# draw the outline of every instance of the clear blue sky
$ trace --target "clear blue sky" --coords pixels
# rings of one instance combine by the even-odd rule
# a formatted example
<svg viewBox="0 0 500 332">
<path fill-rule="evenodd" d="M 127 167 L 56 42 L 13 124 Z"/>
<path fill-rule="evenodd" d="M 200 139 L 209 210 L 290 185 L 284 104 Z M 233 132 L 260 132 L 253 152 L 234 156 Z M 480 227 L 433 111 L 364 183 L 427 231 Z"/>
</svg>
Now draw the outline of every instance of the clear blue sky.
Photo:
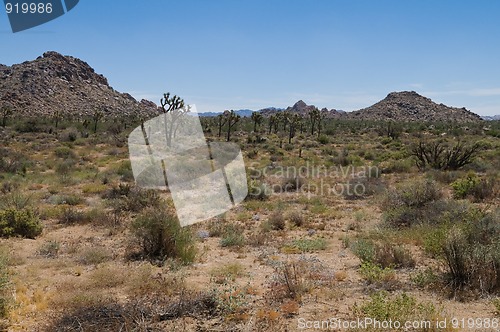
<svg viewBox="0 0 500 332">
<path fill-rule="evenodd" d="M 500 114 L 500 1 L 422 0 L 365 1 L 309 0 L 153 0 L 122 1 L 80 0 L 80 4 L 67 14 L 42 26 L 12 35 L 5 11 L 0 12 L 0 63 L 8 65 L 34 59 L 49 49 L 83 59 L 105 76 L 116 90 L 158 102 L 163 92 L 169 91 L 179 95 L 202 112 L 244 108 L 257 109 L 269 106 L 286 107 L 301 99 L 310 104 L 349 111 L 368 106 L 383 98 L 391 91 L 414 90 L 440 103 L 460 107 L 464 106 L 481 115 Z"/>
</svg>

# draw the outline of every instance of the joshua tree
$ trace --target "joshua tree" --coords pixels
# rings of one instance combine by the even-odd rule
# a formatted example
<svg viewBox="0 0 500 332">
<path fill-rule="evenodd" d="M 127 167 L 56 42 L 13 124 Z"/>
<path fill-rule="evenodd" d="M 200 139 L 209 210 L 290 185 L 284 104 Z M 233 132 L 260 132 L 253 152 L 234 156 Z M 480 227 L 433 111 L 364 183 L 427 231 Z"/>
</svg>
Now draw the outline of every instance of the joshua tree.
<svg viewBox="0 0 500 332">
<path fill-rule="evenodd" d="M 231 130 L 238 121 L 239 123 L 240 117 L 241 119 L 240 115 L 237 115 L 233 110 L 229 111 L 227 111 L 227 110 L 223 113 L 226 118 L 227 126 L 227 141 L 229 142 L 230 140 Z"/>
<path fill-rule="evenodd" d="M 164 94 L 164 96 L 160 101 L 163 113 L 165 114 L 165 125 L 167 146 L 171 146 L 173 136 L 174 137 L 180 123 L 180 119 L 189 111 L 189 107 L 185 109 L 185 104 L 183 99 L 176 95 L 170 98 L 170 92 Z M 170 114 L 170 121 L 167 121 L 166 114 Z"/>
<path fill-rule="evenodd" d="M 2 120 L 2 127 L 6 127 L 7 121 L 8 118 L 13 115 L 13 110 L 8 106 L 3 106 L 1 110 Z"/>
<path fill-rule="evenodd" d="M 57 128 L 58 130 L 58 125 L 61 118 L 61 111 L 59 110 L 55 110 L 57 111 L 54 111 L 52 118 L 53 118 L 56 130 Z"/>
<path fill-rule="evenodd" d="M 257 132 L 257 126 L 261 124 L 263 117 L 261 113 L 257 112 L 253 112 L 251 116 L 251 120 L 252 119 L 254 123 L 254 127 L 253 131 L 256 132 Z"/>
<path fill-rule="evenodd" d="M 93 122 L 94 126 L 94 133 L 98 132 L 97 131 L 98 122 L 104 117 L 104 110 L 99 109 L 95 109 L 93 114 L 92 117 Z"/>
<path fill-rule="evenodd" d="M 290 114 L 287 119 L 289 124 L 289 144 L 291 144 L 291 141 L 292 139 L 295 135 L 296 128 L 299 126 L 302 118 L 301 117 L 299 114 L 294 114 L 292 115 Z"/>
<path fill-rule="evenodd" d="M 219 114 L 217 117 L 218 133 L 218 137 L 221 137 L 222 131 L 223 126 L 225 125 L 227 121 L 227 116 L 226 118 L 225 114 Z"/>
<path fill-rule="evenodd" d="M 315 108 L 309 112 L 309 117 L 311 125 L 311 136 L 313 136 L 315 131 L 316 123 L 318 122 L 321 115 L 319 109 Z"/>
<path fill-rule="evenodd" d="M 274 114 L 269 117 L 269 125 L 268 134 L 270 135 L 272 131 L 273 127 L 275 124 L 277 120 L 276 115 L 275 116 Z"/>
</svg>

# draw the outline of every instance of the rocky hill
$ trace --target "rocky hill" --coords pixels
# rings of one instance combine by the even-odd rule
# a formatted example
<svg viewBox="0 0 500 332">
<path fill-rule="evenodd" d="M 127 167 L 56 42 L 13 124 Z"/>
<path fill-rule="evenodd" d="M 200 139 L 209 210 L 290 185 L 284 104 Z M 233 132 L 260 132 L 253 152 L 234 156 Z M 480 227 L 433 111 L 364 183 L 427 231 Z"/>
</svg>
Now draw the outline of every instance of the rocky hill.
<svg viewBox="0 0 500 332">
<path fill-rule="evenodd" d="M 47 52 L 35 60 L 25 62 L 11 66 L 0 65 L 0 106 L 9 106 L 13 108 L 17 115 L 30 116 L 50 115 L 56 112 L 77 117 L 91 114 L 97 109 L 103 110 L 109 116 L 138 114 L 151 116 L 158 112 L 158 106 L 152 102 L 144 100 L 139 102 L 127 93 L 121 93 L 114 90 L 103 75 L 96 73 L 86 62 L 70 56 L 64 56 L 56 52 Z"/>
<path fill-rule="evenodd" d="M 269 116 L 283 111 L 300 114 L 301 116 L 306 117 L 308 116 L 308 113 L 317 107 L 313 105 L 307 105 L 304 101 L 300 100 L 292 106 L 285 109 L 276 109 L 274 108 L 264 109 L 260 111 L 264 116 Z M 326 107 L 320 110 L 323 115 L 327 118 L 340 118 L 345 113 L 334 109 L 328 110 Z"/>
<path fill-rule="evenodd" d="M 434 103 L 431 99 L 424 97 L 413 91 L 406 91 L 402 92 L 395 92 L 389 93 L 385 99 L 371 106 L 348 114 L 348 118 L 352 119 L 375 120 L 385 120 L 392 119 L 396 121 L 418 121 L 441 122 L 474 122 L 482 120 L 480 116 L 464 108 L 449 107 L 443 104 Z"/>
</svg>

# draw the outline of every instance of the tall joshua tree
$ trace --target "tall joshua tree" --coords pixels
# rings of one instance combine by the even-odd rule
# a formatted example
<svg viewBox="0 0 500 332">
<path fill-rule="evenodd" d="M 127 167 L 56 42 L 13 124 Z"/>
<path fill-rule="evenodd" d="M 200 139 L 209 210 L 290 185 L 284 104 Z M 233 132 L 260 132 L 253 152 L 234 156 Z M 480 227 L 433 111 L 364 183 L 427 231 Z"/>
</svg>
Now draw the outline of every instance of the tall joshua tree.
<svg viewBox="0 0 500 332">
<path fill-rule="evenodd" d="M 185 113 L 189 112 L 189 108 L 185 108 L 185 104 L 183 99 L 176 95 L 170 98 L 170 94 L 168 91 L 160 101 L 163 113 L 165 114 L 165 125 L 167 146 L 171 147 L 172 140 L 179 125 L 181 119 L 185 114 Z M 170 121 L 167 121 L 167 114 L 171 115 L 170 116 Z"/>
<path fill-rule="evenodd" d="M 257 112 L 253 112 L 251 116 L 251 120 L 252 119 L 254 123 L 254 127 L 253 131 L 256 132 L 257 132 L 257 126 L 261 124 L 263 117 L 261 113 Z"/>
<path fill-rule="evenodd" d="M 274 126 L 276 121 L 277 121 L 276 116 L 276 114 L 275 116 L 274 114 L 269 117 L 269 127 L 268 134 L 270 135 L 272 131 L 273 127 Z"/>
<path fill-rule="evenodd" d="M 239 123 L 239 121 L 241 117 L 234 112 L 234 110 L 230 110 L 232 111 L 226 111 L 223 113 L 226 118 L 227 124 L 227 141 L 229 142 L 230 140 L 231 130 L 238 121 Z"/>
<path fill-rule="evenodd" d="M 289 138 L 288 143 L 291 144 L 291 141 L 294 136 L 295 136 L 296 128 L 299 126 L 302 119 L 302 117 L 298 114 L 293 114 L 288 117 L 289 129 Z"/>
<path fill-rule="evenodd" d="M 222 114 L 217 115 L 217 119 L 218 133 L 218 137 L 221 137 L 222 131 L 223 126 L 226 124 L 227 120 L 227 118 L 225 114 L 224 113 Z"/>
<path fill-rule="evenodd" d="M 309 117 L 311 125 L 311 136 L 315 135 L 314 134 L 315 128 L 319 118 L 320 118 L 320 113 L 319 109 L 315 108 L 309 112 Z"/>
<path fill-rule="evenodd" d="M 2 127 L 6 127 L 7 123 L 7 119 L 13 114 L 12 108 L 11 108 L 8 106 L 3 106 L 1 110 L 2 122 Z"/>
<path fill-rule="evenodd" d="M 92 115 L 92 119 L 94 126 L 94 133 L 98 132 L 97 131 L 98 122 L 104 117 L 105 110 L 103 109 L 96 108 L 93 113 Z"/>
</svg>

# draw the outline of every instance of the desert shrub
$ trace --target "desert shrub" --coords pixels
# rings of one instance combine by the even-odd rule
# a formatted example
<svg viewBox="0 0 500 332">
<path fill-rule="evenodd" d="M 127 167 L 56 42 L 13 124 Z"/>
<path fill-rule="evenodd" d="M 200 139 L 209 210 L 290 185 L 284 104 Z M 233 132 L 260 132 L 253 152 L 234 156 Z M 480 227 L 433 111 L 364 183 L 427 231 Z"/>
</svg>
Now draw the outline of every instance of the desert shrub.
<svg viewBox="0 0 500 332">
<path fill-rule="evenodd" d="M 484 216 L 480 221 L 472 220 L 467 223 L 453 227 L 449 233 L 443 245 L 443 251 L 448 270 L 448 273 L 454 288 L 459 289 L 466 287 L 488 293 L 498 292 L 500 289 L 500 213 L 498 210 Z"/>
<path fill-rule="evenodd" d="M 250 199 L 263 200 L 265 200 L 270 199 L 269 198 L 272 193 L 272 188 L 267 184 L 257 180 L 251 180 L 248 187 L 249 190 L 247 198 Z"/>
<path fill-rule="evenodd" d="M 158 259 L 162 261 L 168 258 L 177 259 L 183 263 L 190 263 L 194 261 L 196 251 L 194 239 L 189 228 L 185 228 L 181 227 L 175 214 L 162 208 L 149 208 L 135 218 L 132 224 L 132 232 L 141 249 L 141 254 L 150 259 Z"/>
<path fill-rule="evenodd" d="M 66 159 L 76 159 L 77 156 L 73 149 L 70 148 L 66 146 L 61 146 L 63 147 L 59 147 L 54 150 L 54 155 L 59 158 Z"/>
<path fill-rule="evenodd" d="M 304 222 L 304 218 L 303 214 L 298 211 L 295 210 L 288 213 L 287 218 L 289 220 L 290 224 L 296 227 L 300 227 L 303 226 Z"/>
<path fill-rule="evenodd" d="M 38 248 L 37 253 L 38 255 L 49 258 L 53 258 L 57 257 L 58 254 L 60 249 L 60 244 L 58 241 L 54 240 L 51 240 L 47 241 L 42 245 Z"/>
<path fill-rule="evenodd" d="M 59 223 L 66 225 L 71 225 L 83 222 L 84 220 L 84 214 L 83 212 L 78 210 L 72 206 L 71 205 L 67 205 L 67 206 L 62 207 L 58 219 Z"/>
<path fill-rule="evenodd" d="M 429 267 L 424 270 L 415 273 L 410 276 L 410 280 L 418 287 L 421 288 L 425 288 L 431 286 L 435 284 L 439 281 L 439 277 L 432 268 Z"/>
<path fill-rule="evenodd" d="M 324 145 L 329 143 L 329 137 L 327 135 L 323 134 L 318 137 L 318 141 L 319 143 Z"/>
<path fill-rule="evenodd" d="M 345 200 L 351 200 L 362 199 L 383 192 L 385 188 L 385 184 L 377 177 L 372 177 L 367 175 L 367 176 L 356 177 L 350 180 L 342 186 L 342 194 Z"/>
<path fill-rule="evenodd" d="M 116 172 L 120 177 L 121 181 L 130 182 L 134 181 L 134 177 L 130 161 L 124 161 L 119 164 L 119 165 L 116 171 Z"/>
<path fill-rule="evenodd" d="M 389 191 L 385 201 L 389 207 L 396 206 L 416 207 L 418 208 L 422 207 L 427 203 L 434 201 L 440 198 L 442 194 L 436 183 L 434 181 L 425 179 L 426 180 L 414 180 L 401 184 L 394 190 Z"/>
<path fill-rule="evenodd" d="M 411 268 L 415 267 L 415 262 L 409 250 L 402 246 L 393 244 L 389 242 L 375 243 L 373 241 L 365 239 L 358 239 L 358 240 L 350 244 L 351 251 L 360 259 L 362 263 L 373 263 L 382 268 Z"/>
<path fill-rule="evenodd" d="M 383 243 L 375 246 L 375 257 L 374 262 L 384 268 L 388 267 L 395 268 L 414 268 L 416 263 L 411 253 L 407 248 L 387 242 Z"/>
<path fill-rule="evenodd" d="M 104 247 L 96 246 L 98 247 L 87 247 L 81 250 L 78 255 L 78 261 L 83 264 L 88 265 L 96 265 L 110 260 L 112 257 L 111 253 Z"/>
<path fill-rule="evenodd" d="M 76 128 L 69 128 L 65 130 L 59 135 L 59 141 L 64 142 L 74 142 L 77 140 L 78 136 L 78 132 Z"/>
<path fill-rule="evenodd" d="M 461 178 L 452 183 L 451 185 L 454 191 L 454 197 L 460 199 L 466 198 L 471 192 L 473 188 L 477 186 L 480 182 L 480 178 L 476 175 L 473 173 L 469 173 L 465 178 Z"/>
<path fill-rule="evenodd" d="M 59 195 L 54 197 L 53 199 L 57 205 L 67 205 L 74 206 L 79 205 L 85 202 L 84 198 L 80 196 L 71 194 L 68 194 L 64 195 Z"/>
<path fill-rule="evenodd" d="M 221 231 L 221 236 L 220 243 L 221 247 L 242 247 L 245 243 L 245 237 L 243 233 L 243 228 L 239 225 L 230 223 L 224 225 Z"/>
<path fill-rule="evenodd" d="M 28 208 L 22 209 L 8 208 L 8 209 L 0 211 L 0 237 L 6 237 L 19 236 L 32 239 L 41 234 L 43 227 L 37 215 L 33 210 Z"/>
<path fill-rule="evenodd" d="M 283 230 L 285 227 L 285 219 L 282 211 L 281 210 L 277 210 L 273 212 L 272 212 L 268 220 L 269 225 L 272 230 Z"/>
<path fill-rule="evenodd" d="M 315 288 L 320 287 L 331 286 L 335 278 L 335 274 L 320 261 L 318 259 L 301 256 L 298 260 L 279 261 L 274 264 L 274 272 L 270 279 L 269 287 L 269 291 L 267 295 L 271 303 L 286 303 L 286 299 L 300 300 L 303 295 L 310 292 Z"/>
<path fill-rule="evenodd" d="M 360 269 L 360 275 L 370 284 L 377 284 L 388 283 L 392 282 L 397 278 L 393 269 L 388 267 L 384 268 L 377 264 L 369 262 L 362 262 Z"/>
<path fill-rule="evenodd" d="M 482 178 L 473 173 L 468 173 L 465 178 L 461 178 L 452 183 L 453 193 L 455 198 L 462 199 L 471 196 L 476 201 L 480 201 L 492 197 L 494 193 L 494 187 L 495 181 L 494 179 Z"/>
<path fill-rule="evenodd" d="M 373 241 L 368 240 L 364 239 L 359 239 L 354 242 L 348 244 L 351 250 L 361 261 L 362 262 L 373 262 L 375 257 L 375 247 Z"/>
<path fill-rule="evenodd" d="M 121 211 L 139 212 L 148 207 L 159 207 L 161 204 L 161 197 L 157 191 L 149 189 L 144 189 L 126 184 L 119 184 L 119 187 L 114 187 L 104 194 L 102 198 L 110 199 L 110 204 L 114 209 L 123 210 Z"/>
<path fill-rule="evenodd" d="M 414 180 L 401 184 L 395 189 L 389 190 L 382 201 L 381 207 L 384 212 L 384 219 L 386 224 L 392 227 L 409 226 L 415 224 L 424 222 L 426 220 L 425 216 L 430 215 L 428 207 L 441 198 L 442 193 L 434 181 L 428 180 Z"/>
<path fill-rule="evenodd" d="M 298 191 L 305 186 L 306 182 L 304 177 L 299 176 L 296 176 L 292 177 L 288 177 L 283 179 L 281 186 L 281 191 L 284 192 L 291 192 Z"/>
<path fill-rule="evenodd" d="M 17 174 L 25 174 L 28 166 L 31 164 L 28 157 L 22 153 L 5 148 L 0 148 L 0 172 L 3 172 Z"/>
<path fill-rule="evenodd" d="M 355 305 L 353 310 L 356 316 L 361 317 L 369 317 L 380 322 L 388 321 L 399 322 L 400 326 L 404 326 L 405 322 L 415 321 L 416 322 L 426 321 L 433 322 L 438 315 L 438 312 L 432 303 L 419 302 L 413 297 L 404 293 L 390 297 L 388 293 L 384 291 L 380 291 L 372 294 L 370 300 L 361 305 Z"/>
</svg>

